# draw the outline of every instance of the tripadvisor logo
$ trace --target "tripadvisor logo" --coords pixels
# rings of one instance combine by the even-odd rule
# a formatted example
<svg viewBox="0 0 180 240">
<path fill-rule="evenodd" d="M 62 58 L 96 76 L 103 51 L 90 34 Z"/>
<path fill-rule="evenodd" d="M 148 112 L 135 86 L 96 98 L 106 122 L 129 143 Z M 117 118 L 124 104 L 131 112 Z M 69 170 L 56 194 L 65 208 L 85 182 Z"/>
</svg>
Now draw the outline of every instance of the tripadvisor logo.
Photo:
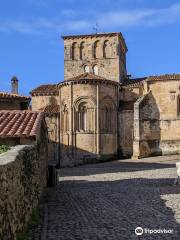
<svg viewBox="0 0 180 240">
<path fill-rule="evenodd" d="M 140 236 L 141 235 L 143 234 L 143 228 L 139 227 L 138 226 L 135 230 L 135 234 Z"/>
<path fill-rule="evenodd" d="M 135 234 L 139 236 L 143 234 L 173 234 L 174 232 L 174 230 L 172 229 L 152 229 L 144 228 L 144 229 L 141 227 L 137 227 L 135 230 Z"/>
</svg>

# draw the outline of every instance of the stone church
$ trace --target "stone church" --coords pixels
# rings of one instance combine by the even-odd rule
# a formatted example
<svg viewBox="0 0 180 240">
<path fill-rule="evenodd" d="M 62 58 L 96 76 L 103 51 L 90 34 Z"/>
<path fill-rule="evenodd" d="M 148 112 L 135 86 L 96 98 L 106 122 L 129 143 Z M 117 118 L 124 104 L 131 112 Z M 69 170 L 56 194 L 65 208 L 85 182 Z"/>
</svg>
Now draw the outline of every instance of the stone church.
<svg viewBox="0 0 180 240">
<path fill-rule="evenodd" d="M 49 138 L 49 160 L 58 163 L 59 167 L 70 166 L 86 163 L 131 157 L 134 158 L 141 158 L 155 155 L 176 154 L 180 154 L 180 74 L 173 74 L 147 77 L 132 79 L 127 75 L 126 62 L 126 54 L 128 50 L 124 39 L 121 33 L 96 33 L 98 34 L 64 36 L 64 81 L 56 84 L 47 84 L 39 86 L 31 91 L 32 101 L 32 110 L 37 110 L 45 112 Z"/>
</svg>

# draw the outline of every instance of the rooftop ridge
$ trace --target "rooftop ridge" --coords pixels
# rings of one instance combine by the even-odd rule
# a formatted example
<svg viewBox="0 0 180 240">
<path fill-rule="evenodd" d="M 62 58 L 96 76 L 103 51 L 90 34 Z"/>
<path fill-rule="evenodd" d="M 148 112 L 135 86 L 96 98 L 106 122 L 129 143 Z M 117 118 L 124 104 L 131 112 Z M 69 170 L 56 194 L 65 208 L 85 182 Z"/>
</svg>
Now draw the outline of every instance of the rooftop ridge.
<svg viewBox="0 0 180 240">
<path fill-rule="evenodd" d="M 171 74 L 165 74 L 157 75 L 153 75 L 146 77 L 130 79 L 126 79 L 123 83 L 122 86 L 125 87 L 131 86 L 132 87 L 137 87 L 143 83 L 145 81 L 154 81 L 163 80 L 161 81 L 166 80 L 180 80 L 180 74 L 178 73 L 175 73 Z"/>
<path fill-rule="evenodd" d="M 41 85 L 40 85 L 32 90 L 30 92 L 31 96 L 32 94 L 41 93 L 45 93 L 47 94 L 50 93 L 48 94 L 52 93 L 56 93 L 58 89 L 58 84 L 43 84 Z"/>
<path fill-rule="evenodd" d="M 171 74 L 166 74 L 156 75 L 152 75 L 148 77 L 148 80 L 167 80 L 180 79 L 180 73 L 173 73 Z"/>
<path fill-rule="evenodd" d="M 30 97 L 29 96 L 25 96 L 18 94 L 6 92 L 0 91 L 0 98 L 10 98 L 23 99 L 30 100 Z"/>
<path fill-rule="evenodd" d="M 99 36 L 103 36 L 108 35 L 106 36 L 111 35 L 112 36 L 117 35 L 121 35 L 122 37 L 122 33 L 120 32 L 101 32 L 99 33 L 84 34 L 80 34 L 74 35 L 76 34 L 72 35 L 74 34 L 70 35 L 63 35 L 62 37 L 63 39 L 68 38 L 75 38 L 84 37 Z"/>
<path fill-rule="evenodd" d="M 58 104 L 52 104 L 50 105 L 51 104 L 47 105 L 39 110 L 45 113 L 58 113 L 60 110 L 59 111 L 60 107 Z"/>
<path fill-rule="evenodd" d="M 102 77 L 98 75 L 96 75 L 92 73 L 84 73 L 82 74 L 81 74 L 77 76 L 67 79 L 66 82 L 70 81 L 79 80 L 99 80 L 97 79 L 102 80 L 109 80 L 104 77 Z"/>
<path fill-rule="evenodd" d="M 142 83 L 148 79 L 147 77 L 143 77 L 141 78 L 127 79 L 122 83 L 122 86 L 125 87 L 131 86 L 132 87 L 139 87 L 137 86 L 142 85 Z"/>
</svg>

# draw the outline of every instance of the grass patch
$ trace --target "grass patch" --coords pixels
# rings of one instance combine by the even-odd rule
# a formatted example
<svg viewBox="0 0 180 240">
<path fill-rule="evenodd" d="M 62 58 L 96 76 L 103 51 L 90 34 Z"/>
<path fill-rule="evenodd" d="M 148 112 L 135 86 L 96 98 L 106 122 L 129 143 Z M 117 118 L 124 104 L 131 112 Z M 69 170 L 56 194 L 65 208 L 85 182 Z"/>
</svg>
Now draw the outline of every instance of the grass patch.
<svg viewBox="0 0 180 240">
<path fill-rule="evenodd" d="M 6 145 L 0 145 L 0 154 L 8 151 L 9 149 L 10 151 L 10 147 Z"/>
<path fill-rule="evenodd" d="M 29 230 L 31 229 L 39 223 L 40 219 L 40 213 L 38 208 L 34 208 L 36 209 L 33 209 L 31 216 L 28 222 L 24 228 L 21 232 L 17 234 L 17 238 L 15 239 L 20 240 L 28 240 L 29 238 Z"/>
</svg>

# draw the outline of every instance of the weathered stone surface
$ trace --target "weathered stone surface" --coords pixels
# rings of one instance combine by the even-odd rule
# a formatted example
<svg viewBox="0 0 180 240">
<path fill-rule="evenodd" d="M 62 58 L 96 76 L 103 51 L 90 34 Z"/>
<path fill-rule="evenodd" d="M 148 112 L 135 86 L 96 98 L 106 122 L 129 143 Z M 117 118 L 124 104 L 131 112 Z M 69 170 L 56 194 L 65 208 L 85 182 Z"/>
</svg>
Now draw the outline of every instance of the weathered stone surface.
<svg viewBox="0 0 180 240">
<path fill-rule="evenodd" d="M 118 85 L 114 84 L 99 82 L 93 82 L 91 81 L 87 83 L 77 83 L 61 86 L 60 91 L 61 119 L 60 122 L 60 141 L 61 145 L 60 149 L 61 159 L 61 166 L 73 166 L 91 161 L 92 162 L 99 159 L 109 158 L 109 156 L 117 155 L 118 144 L 117 135 L 117 104 L 118 98 L 117 93 L 118 89 Z M 86 117 L 84 114 L 83 120 L 84 124 L 82 124 L 82 106 L 86 113 Z M 104 112 L 107 106 L 108 112 Z"/>
<path fill-rule="evenodd" d="M 37 148 L 34 146 L 27 146 L 21 145 L 13 148 L 9 151 L 5 153 L 0 155 L 0 235 L 3 240 L 15 239 L 16 233 L 21 230 L 30 217 L 31 212 L 34 207 L 36 207 L 43 189 L 46 185 L 46 175 L 47 167 L 46 162 L 42 156 L 39 156 Z"/>
<path fill-rule="evenodd" d="M 178 79 L 174 80 L 166 78 L 166 80 L 152 81 L 147 80 L 146 84 L 149 92 L 145 94 L 143 100 L 141 96 L 136 102 L 135 105 L 137 105 L 139 114 L 138 117 L 134 116 L 134 133 L 139 132 L 139 138 L 134 137 L 134 146 L 133 156 L 136 156 L 138 158 L 150 156 L 155 155 L 163 155 L 180 154 L 180 143 L 179 139 L 180 135 L 180 127 L 179 110 L 180 106 L 179 101 L 179 83 Z M 139 141 L 137 145 L 137 140 Z"/>
<path fill-rule="evenodd" d="M 84 37 L 82 36 L 77 36 L 70 38 L 64 38 L 64 64 L 65 64 L 64 68 L 65 80 L 84 73 L 86 67 L 88 68 L 89 72 L 93 72 L 97 75 L 99 75 L 108 79 L 113 80 L 118 82 L 123 80 L 126 75 L 126 52 L 127 50 L 122 40 L 121 36 L 118 33 L 113 35 L 106 34 L 102 35 L 92 35 Z M 97 66 L 98 74 L 94 68 L 94 66 Z"/>
</svg>

